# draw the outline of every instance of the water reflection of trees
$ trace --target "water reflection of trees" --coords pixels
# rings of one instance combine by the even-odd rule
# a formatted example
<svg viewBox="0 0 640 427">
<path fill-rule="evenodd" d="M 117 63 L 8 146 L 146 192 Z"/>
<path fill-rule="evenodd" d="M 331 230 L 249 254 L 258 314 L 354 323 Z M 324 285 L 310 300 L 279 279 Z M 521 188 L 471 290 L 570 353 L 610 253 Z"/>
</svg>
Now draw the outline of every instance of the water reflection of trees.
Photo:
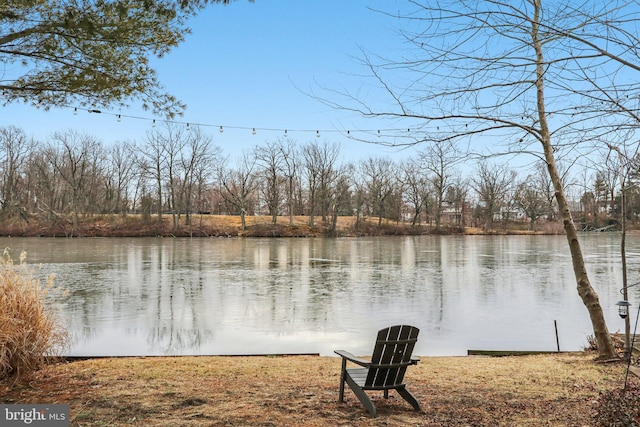
<svg viewBox="0 0 640 427">
<path fill-rule="evenodd" d="M 415 323 L 431 338 L 459 334 L 465 330 L 483 334 L 481 326 L 489 330 L 519 324 L 519 317 L 528 317 L 527 323 L 535 323 L 541 315 L 539 307 L 551 304 L 569 312 L 564 302 L 574 300 L 571 271 L 552 242 L 554 237 L 516 236 L 409 236 L 400 238 L 278 239 L 179 239 L 86 240 L 84 262 L 45 264 L 41 274 L 58 273 L 57 284 L 69 289 L 70 297 L 58 303 L 77 338 L 77 348 L 88 348 L 116 332 L 123 335 L 123 341 L 108 344 L 116 353 L 163 354 L 228 353 L 232 335 L 235 348 L 242 348 L 242 339 L 247 340 L 247 346 L 258 345 L 241 336 L 233 336 L 236 330 L 248 331 L 262 343 L 279 342 L 279 351 L 286 352 L 290 342 L 301 336 L 310 343 L 309 352 L 331 344 L 329 336 L 363 334 L 389 323 Z M 601 257 L 593 265 L 603 273 L 597 277 L 607 281 L 615 268 L 615 258 L 603 255 L 610 249 L 598 249 L 591 256 Z M 82 251 L 81 240 L 73 242 L 74 251 Z M 66 240 L 61 242 L 57 252 L 64 252 Z M 129 344 L 131 349 L 118 348 Z"/>
</svg>

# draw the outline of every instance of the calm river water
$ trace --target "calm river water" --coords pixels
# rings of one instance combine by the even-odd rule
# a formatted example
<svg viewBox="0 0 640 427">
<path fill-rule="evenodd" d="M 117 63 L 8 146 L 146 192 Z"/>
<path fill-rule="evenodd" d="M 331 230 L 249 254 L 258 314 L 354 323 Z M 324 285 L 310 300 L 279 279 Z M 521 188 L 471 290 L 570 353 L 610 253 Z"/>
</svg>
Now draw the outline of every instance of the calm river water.
<svg viewBox="0 0 640 427">
<path fill-rule="evenodd" d="M 196 239 L 122 238 L 89 239 L 0 238 L 1 247 L 9 247 L 15 260 L 21 251 L 28 251 L 27 261 L 43 277 L 55 272 L 56 287 L 69 290 L 68 297 L 55 296 L 55 303 L 74 337 L 68 355 L 156 355 L 309 353 L 332 354 L 334 349 L 344 348 L 359 354 L 370 353 L 376 330 L 398 323 L 413 324 L 421 329 L 416 355 L 463 355 L 469 349 L 556 350 L 555 320 L 558 324 L 560 350 L 581 350 L 592 332 L 587 312 L 578 296 L 565 236 L 421 236 L 417 237 L 277 239 Z M 623 329 L 623 321 L 618 317 L 615 304 L 621 297 L 620 236 L 616 233 L 596 233 L 582 235 L 583 248 L 594 287 L 598 290 L 611 332 Z M 629 236 L 627 246 L 630 284 L 640 280 L 640 236 Z M 640 300 L 640 287 L 630 289 L 634 307 Z"/>
</svg>

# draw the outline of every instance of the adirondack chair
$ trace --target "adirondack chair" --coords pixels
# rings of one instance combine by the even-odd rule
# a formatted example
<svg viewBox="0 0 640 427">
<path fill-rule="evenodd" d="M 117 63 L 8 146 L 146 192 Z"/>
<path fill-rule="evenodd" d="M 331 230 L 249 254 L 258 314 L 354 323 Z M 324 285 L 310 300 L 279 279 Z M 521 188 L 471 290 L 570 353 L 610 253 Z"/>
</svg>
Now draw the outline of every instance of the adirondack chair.
<svg viewBox="0 0 640 427">
<path fill-rule="evenodd" d="M 370 362 L 343 350 L 338 350 L 334 352 L 342 357 L 342 362 L 340 386 L 339 402 L 344 402 L 344 386 L 346 382 L 372 417 L 376 417 L 377 413 L 375 406 L 364 390 L 382 390 L 386 399 L 390 389 L 395 389 L 401 397 L 411 404 L 416 411 L 422 411 L 421 406 L 416 399 L 407 389 L 403 381 L 407 367 L 418 363 L 418 359 L 411 356 L 419 331 L 416 327 L 405 325 L 398 325 L 379 330 Z M 347 368 L 347 361 L 357 364 L 363 368 Z"/>
</svg>

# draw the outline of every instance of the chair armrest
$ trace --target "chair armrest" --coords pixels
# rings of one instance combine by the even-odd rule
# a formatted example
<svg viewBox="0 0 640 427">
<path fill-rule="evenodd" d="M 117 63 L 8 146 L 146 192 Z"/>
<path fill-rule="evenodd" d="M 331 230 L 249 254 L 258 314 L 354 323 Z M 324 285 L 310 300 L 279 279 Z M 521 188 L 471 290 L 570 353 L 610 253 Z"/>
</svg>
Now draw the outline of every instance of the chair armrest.
<svg viewBox="0 0 640 427">
<path fill-rule="evenodd" d="M 371 363 L 370 361 L 360 358 L 347 351 L 343 350 L 335 350 L 334 352 L 343 358 L 343 360 L 348 360 L 352 362 L 361 366 L 368 367 Z"/>
</svg>

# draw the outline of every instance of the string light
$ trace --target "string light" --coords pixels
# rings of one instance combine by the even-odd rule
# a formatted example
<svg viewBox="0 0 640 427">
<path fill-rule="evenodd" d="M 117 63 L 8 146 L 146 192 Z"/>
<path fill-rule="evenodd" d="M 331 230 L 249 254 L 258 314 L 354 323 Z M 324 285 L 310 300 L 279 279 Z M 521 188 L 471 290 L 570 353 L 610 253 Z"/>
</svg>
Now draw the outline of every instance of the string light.
<svg viewBox="0 0 640 427">
<path fill-rule="evenodd" d="M 344 134 L 344 130 L 336 129 L 295 129 L 269 128 L 248 127 L 238 126 L 224 126 L 219 124 L 215 125 L 207 123 L 193 123 L 194 126 L 205 127 L 217 127 L 220 134 L 224 133 L 225 128 L 229 129 L 244 130 L 250 130 L 253 135 L 256 135 L 258 131 L 273 132 L 283 132 L 285 137 L 288 137 L 289 131 L 305 133 L 309 133 L 314 132 L 319 139 L 321 132 L 330 133 L 339 133 Z M 167 119 L 158 119 L 118 113 L 104 112 L 97 109 L 89 109 L 80 107 L 64 106 L 68 108 L 73 108 L 73 114 L 77 116 L 80 109 L 91 113 L 115 116 L 118 122 L 122 122 L 122 118 L 151 122 L 151 126 L 155 128 L 158 121 L 169 124 L 180 124 L 186 126 L 186 130 L 191 130 L 191 122 L 184 122 Z M 357 129 L 355 132 L 366 134 L 376 133 L 380 137 L 383 131 L 401 136 L 405 129 L 392 129 L 377 130 L 369 129 Z M 350 130 L 346 130 L 346 136 L 353 139 L 354 135 Z M 406 131 L 407 134 L 411 133 L 411 129 L 406 129 Z"/>
</svg>

